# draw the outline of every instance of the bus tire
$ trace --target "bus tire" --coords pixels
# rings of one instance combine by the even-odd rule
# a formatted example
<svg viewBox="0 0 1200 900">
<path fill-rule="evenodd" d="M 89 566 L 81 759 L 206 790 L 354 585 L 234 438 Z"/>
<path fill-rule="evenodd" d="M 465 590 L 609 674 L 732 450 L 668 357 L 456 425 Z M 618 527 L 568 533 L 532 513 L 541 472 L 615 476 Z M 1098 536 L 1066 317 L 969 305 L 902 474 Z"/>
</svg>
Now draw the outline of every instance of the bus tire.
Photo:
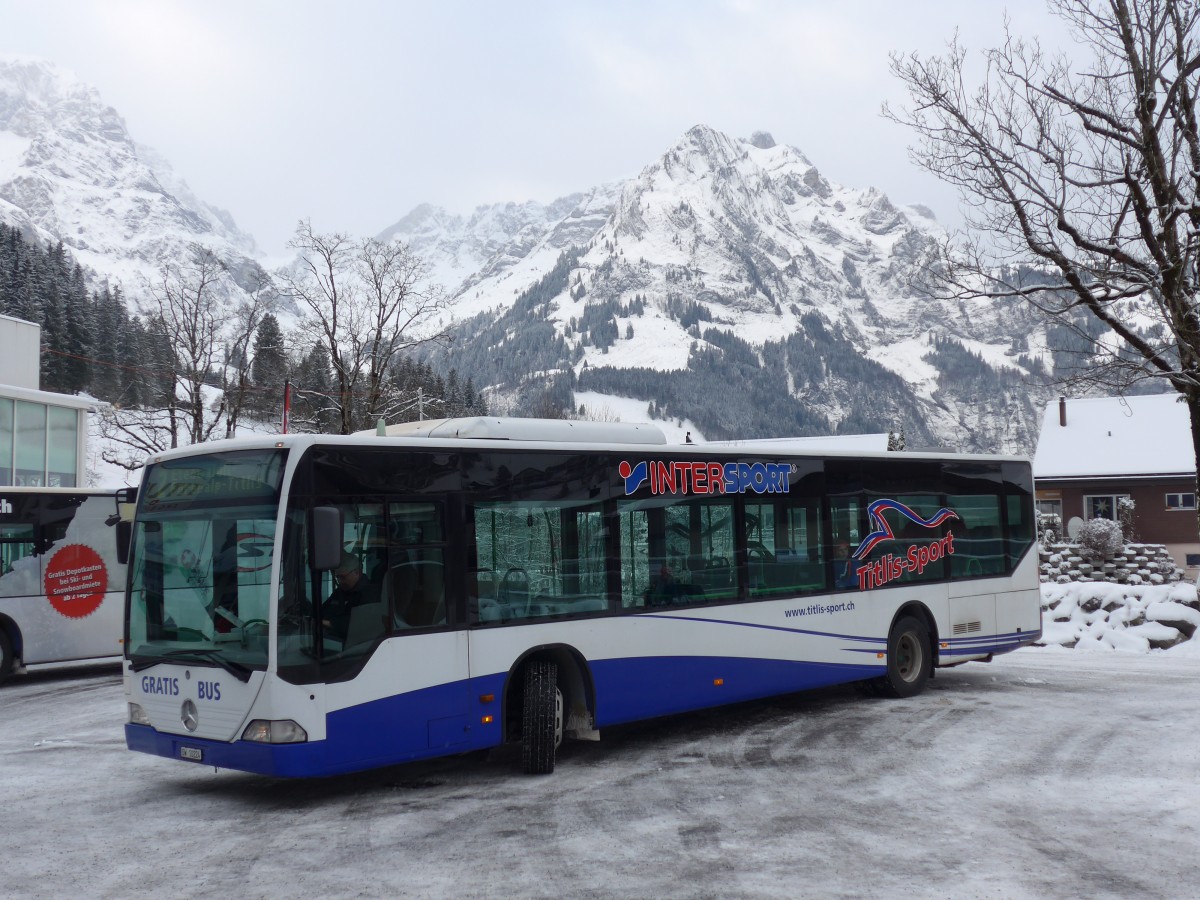
<svg viewBox="0 0 1200 900">
<path fill-rule="evenodd" d="M 11 673 L 15 663 L 13 644 L 6 630 L 0 625 L 0 683 L 6 680 Z"/>
<path fill-rule="evenodd" d="M 926 686 L 932 667 L 931 639 L 926 624 L 914 616 L 903 616 L 894 625 L 889 635 L 887 649 L 887 674 L 876 683 L 883 695 L 898 698 L 911 697 L 921 692 Z"/>
<path fill-rule="evenodd" d="M 525 774 L 550 774 L 554 770 L 556 750 L 562 735 L 562 695 L 557 685 L 557 664 L 535 659 L 527 664 L 524 671 L 524 690 L 522 724 L 522 767 Z"/>
</svg>

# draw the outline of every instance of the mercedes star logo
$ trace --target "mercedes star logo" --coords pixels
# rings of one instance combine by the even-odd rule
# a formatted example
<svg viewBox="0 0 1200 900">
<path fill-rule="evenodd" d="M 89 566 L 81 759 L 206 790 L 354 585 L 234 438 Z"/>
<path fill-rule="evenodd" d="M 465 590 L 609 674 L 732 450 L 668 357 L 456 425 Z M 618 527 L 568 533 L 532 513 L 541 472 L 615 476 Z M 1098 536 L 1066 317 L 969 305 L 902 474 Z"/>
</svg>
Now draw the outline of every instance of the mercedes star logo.
<svg viewBox="0 0 1200 900">
<path fill-rule="evenodd" d="M 181 709 L 181 719 L 186 729 L 190 732 L 195 732 L 198 726 L 198 711 L 196 706 L 193 701 L 189 699 L 184 702 Z"/>
</svg>

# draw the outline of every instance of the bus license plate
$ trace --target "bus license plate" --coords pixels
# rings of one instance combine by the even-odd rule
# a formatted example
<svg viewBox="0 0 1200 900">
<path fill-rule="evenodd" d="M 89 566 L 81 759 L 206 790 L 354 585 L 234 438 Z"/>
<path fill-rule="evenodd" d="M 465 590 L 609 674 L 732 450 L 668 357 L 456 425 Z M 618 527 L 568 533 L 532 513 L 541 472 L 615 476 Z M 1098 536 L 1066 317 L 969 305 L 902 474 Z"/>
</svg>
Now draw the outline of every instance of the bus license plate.
<svg viewBox="0 0 1200 900">
<path fill-rule="evenodd" d="M 184 747 L 179 747 L 179 753 L 180 757 L 187 760 L 200 761 L 202 760 L 202 750 L 198 748 Z"/>
</svg>

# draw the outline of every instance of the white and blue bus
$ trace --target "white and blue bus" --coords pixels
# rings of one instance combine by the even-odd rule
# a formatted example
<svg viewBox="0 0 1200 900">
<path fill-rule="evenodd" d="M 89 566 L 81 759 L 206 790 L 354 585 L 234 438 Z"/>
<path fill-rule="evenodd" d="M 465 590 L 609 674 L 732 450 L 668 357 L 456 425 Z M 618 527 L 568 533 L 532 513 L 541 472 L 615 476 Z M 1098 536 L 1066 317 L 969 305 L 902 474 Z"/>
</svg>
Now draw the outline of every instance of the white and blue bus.
<svg viewBox="0 0 1200 900">
<path fill-rule="evenodd" d="M 271 775 L 322 776 L 519 742 L 525 771 L 550 773 L 562 738 L 597 739 L 601 727 L 828 685 L 862 681 L 874 691 L 907 698 L 921 691 L 934 668 L 987 658 L 1037 640 L 1041 626 L 1031 468 L 1026 459 L 961 455 L 790 453 L 772 446 L 669 445 L 653 426 L 470 418 L 394 425 L 385 436 L 293 436 L 202 445 L 153 457 L 144 472 L 132 534 L 125 651 L 128 748 L 161 756 Z M 344 618 L 325 609 L 338 570 L 355 569 L 364 587 Z"/>
<path fill-rule="evenodd" d="M 103 658 L 115 661 L 121 657 L 122 615 L 125 592 L 125 567 L 118 557 L 117 531 L 129 525 L 120 521 L 114 491 L 95 491 L 86 489 L 0 486 L 0 681 L 39 664 Z"/>
</svg>

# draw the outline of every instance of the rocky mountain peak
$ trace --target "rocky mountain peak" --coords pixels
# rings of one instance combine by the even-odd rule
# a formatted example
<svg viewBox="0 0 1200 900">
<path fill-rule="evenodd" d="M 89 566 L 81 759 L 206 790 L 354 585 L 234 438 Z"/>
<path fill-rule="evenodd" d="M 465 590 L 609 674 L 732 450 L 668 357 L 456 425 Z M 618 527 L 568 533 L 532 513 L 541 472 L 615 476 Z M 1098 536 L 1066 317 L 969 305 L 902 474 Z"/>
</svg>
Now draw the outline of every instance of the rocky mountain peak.
<svg viewBox="0 0 1200 900">
<path fill-rule="evenodd" d="M 748 142 L 753 146 L 760 149 L 771 149 L 777 145 L 773 137 L 769 132 L 761 131 L 754 131 Z"/>
<path fill-rule="evenodd" d="M 258 253 L 252 237 L 239 230 L 229 214 L 200 201 L 157 153 L 136 143 L 118 112 L 104 103 L 98 92 L 52 64 L 28 59 L 0 58 L 0 217 L 45 241 L 62 241 L 87 269 L 132 287 L 144 277 L 153 276 L 164 259 L 181 258 L 189 244 L 201 243 L 237 269 Z"/>
<path fill-rule="evenodd" d="M 447 360 L 520 407 L 539 391 L 551 390 L 559 403 L 576 396 L 626 409 L 642 404 L 640 417 L 688 418 L 708 438 L 882 430 L 904 426 L 914 443 L 980 450 L 1028 450 L 1036 423 L 1036 391 L 1025 386 L 1046 365 L 1036 349 L 1044 338 L 1011 307 L 964 307 L 924 297 L 913 286 L 941 236 L 936 223 L 922 211 L 905 211 L 875 188 L 855 189 L 832 183 L 798 150 L 761 137 L 747 142 L 698 124 L 623 186 L 607 211 L 597 206 L 592 235 L 565 254 L 552 254 L 544 238 L 523 259 L 467 277 L 456 301 L 458 314 L 472 318 Z M 572 371 L 573 387 L 546 388 L 546 378 Z M 1034 334 L 1018 347 L 1012 334 Z M 507 245 L 510 252 L 520 247 L 516 235 Z"/>
</svg>

